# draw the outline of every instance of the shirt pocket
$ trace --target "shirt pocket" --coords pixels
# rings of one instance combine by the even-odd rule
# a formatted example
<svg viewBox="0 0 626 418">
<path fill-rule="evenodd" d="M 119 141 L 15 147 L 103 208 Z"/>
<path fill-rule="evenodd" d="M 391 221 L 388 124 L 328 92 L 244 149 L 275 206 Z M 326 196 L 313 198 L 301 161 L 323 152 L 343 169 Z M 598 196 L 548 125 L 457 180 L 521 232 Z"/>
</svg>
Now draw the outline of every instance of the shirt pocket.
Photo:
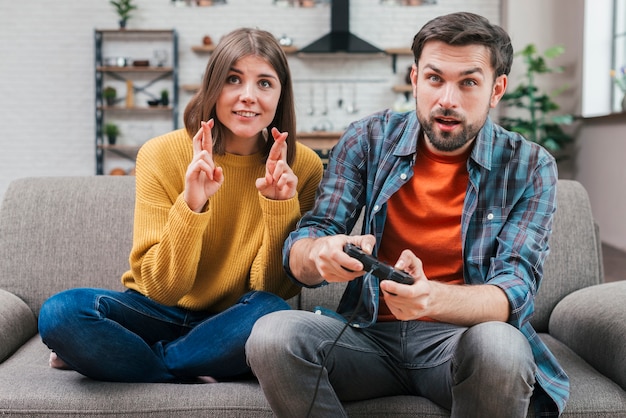
<svg viewBox="0 0 626 418">
<path fill-rule="evenodd" d="M 499 242 L 498 237 L 505 239 L 506 234 L 505 227 L 511 209 L 495 206 L 476 210 L 470 223 L 470 227 L 468 231 L 467 245 L 465 252 L 465 256 L 470 282 L 477 282 L 476 277 L 480 277 L 480 281 L 484 281 L 491 264 L 491 259 L 495 256 L 498 249 Z"/>
</svg>

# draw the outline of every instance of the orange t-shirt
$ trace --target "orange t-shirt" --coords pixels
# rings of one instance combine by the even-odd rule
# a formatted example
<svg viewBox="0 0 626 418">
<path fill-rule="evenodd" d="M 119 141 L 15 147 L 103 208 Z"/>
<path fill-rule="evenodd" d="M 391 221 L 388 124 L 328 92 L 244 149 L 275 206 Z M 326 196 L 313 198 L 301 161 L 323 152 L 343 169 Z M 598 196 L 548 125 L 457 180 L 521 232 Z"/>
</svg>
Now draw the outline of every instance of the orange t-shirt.
<svg viewBox="0 0 626 418">
<path fill-rule="evenodd" d="M 464 284 L 463 275 L 461 228 L 461 217 L 469 176 L 467 169 L 467 160 L 471 152 L 471 147 L 466 154 L 452 157 L 434 155 L 427 148 L 420 137 L 414 169 L 414 175 L 404 186 L 387 201 L 387 217 L 378 255 L 378 259 L 393 266 L 404 249 L 410 249 L 422 262 L 425 275 L 428 279 L 453 284 Z M 384 298 L 380 297 L 378 321 L 392 321 L 396 319 L 385 303 Z"/>
</svg>

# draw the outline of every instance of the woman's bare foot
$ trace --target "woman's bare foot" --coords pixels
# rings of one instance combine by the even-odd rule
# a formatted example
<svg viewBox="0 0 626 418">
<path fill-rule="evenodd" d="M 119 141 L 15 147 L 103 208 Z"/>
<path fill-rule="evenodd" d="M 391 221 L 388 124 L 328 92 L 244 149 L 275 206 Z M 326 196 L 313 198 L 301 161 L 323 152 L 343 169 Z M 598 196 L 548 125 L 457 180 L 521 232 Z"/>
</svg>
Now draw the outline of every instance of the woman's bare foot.
<svg viewBox="0 0 626 418">
<path fill-rule="evenodd" d="M 59 358 L 57 354 L 53 351 L 50 355 L 49 362 L 50 367 L 58 369 L 67 370 L 71 370 L 71 367 L 65 363 L 62 359 Z"/>
<path fill-rule="evenodd" d="M 200 383 L 217 383 L 218 381 L 214 378 L 210 376 L 198 376 L 197 378 Z"/>
</svg>

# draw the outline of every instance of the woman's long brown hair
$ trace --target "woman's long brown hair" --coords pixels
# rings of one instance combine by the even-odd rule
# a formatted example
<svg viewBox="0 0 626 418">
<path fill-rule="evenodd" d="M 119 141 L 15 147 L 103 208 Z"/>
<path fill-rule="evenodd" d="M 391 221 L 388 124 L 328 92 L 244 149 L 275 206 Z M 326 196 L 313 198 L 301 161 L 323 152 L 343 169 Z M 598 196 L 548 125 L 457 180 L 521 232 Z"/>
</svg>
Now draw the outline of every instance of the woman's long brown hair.
<svg viewBox="0 0 626 418">
<path fill-rule="evenodd" d="M 225 153 L 224 134 L 225 128 L 216 117 L 216 105 L 218 97 L 227 79 L 227 75 L 237 60 L 247 56 L 257 56 L 267 61 L 275 69 L 281 84 L 281 94 L 274 119 L 268 127 L 268 131 L 275 127 L 282 132 L 288 132 L 287 142 L 288 146 L 287 163 L 291 165 L 295 154 L 296 130 L 296 123 L 292 79 L 286 57 L 281 47 L 275 37 L 267 31 L 249 28 L 241 28 L 233 31 L 223 37 L 216 47 L 210 58 L 199 90 L 190 101 L 185 109 L 183 118 L 186 131 L 192 139 L 201 127 L 201 121 L 206 121 L 213 118 L 215 123 L 212 132 L 214 141 L 213 152 L 219 155 Z M 269 133 L 263 153 L 266 158 L 274 142 L 272 135 Z"/>
</svg>

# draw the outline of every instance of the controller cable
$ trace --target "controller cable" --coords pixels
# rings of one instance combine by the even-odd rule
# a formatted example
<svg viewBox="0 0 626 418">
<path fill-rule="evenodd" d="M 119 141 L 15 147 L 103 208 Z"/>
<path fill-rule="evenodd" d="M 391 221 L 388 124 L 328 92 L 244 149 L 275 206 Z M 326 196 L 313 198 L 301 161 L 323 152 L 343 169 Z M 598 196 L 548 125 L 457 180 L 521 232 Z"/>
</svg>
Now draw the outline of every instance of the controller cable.
<svg viewBox="0 0 626 418">
<path fill-rule="evenodd" d="M 340 338 L 347 329 L 352 321 L 354 320 L 358 311 L 362 304 L 363 288 L 361 288 L 361 292 L 359 296 L 358 302 L 353 312 L 346 322 L 341 330 L 333 342 L 321 365 L 320 366 L 320 370 L 318 374 L 312 399 L 306 414 L 306 418 L 310 418 L 309 417 L 311 413 L 317 396 L 322 375 L 327 363 L 328 358 L 338 342 Z"/>
</svg>

